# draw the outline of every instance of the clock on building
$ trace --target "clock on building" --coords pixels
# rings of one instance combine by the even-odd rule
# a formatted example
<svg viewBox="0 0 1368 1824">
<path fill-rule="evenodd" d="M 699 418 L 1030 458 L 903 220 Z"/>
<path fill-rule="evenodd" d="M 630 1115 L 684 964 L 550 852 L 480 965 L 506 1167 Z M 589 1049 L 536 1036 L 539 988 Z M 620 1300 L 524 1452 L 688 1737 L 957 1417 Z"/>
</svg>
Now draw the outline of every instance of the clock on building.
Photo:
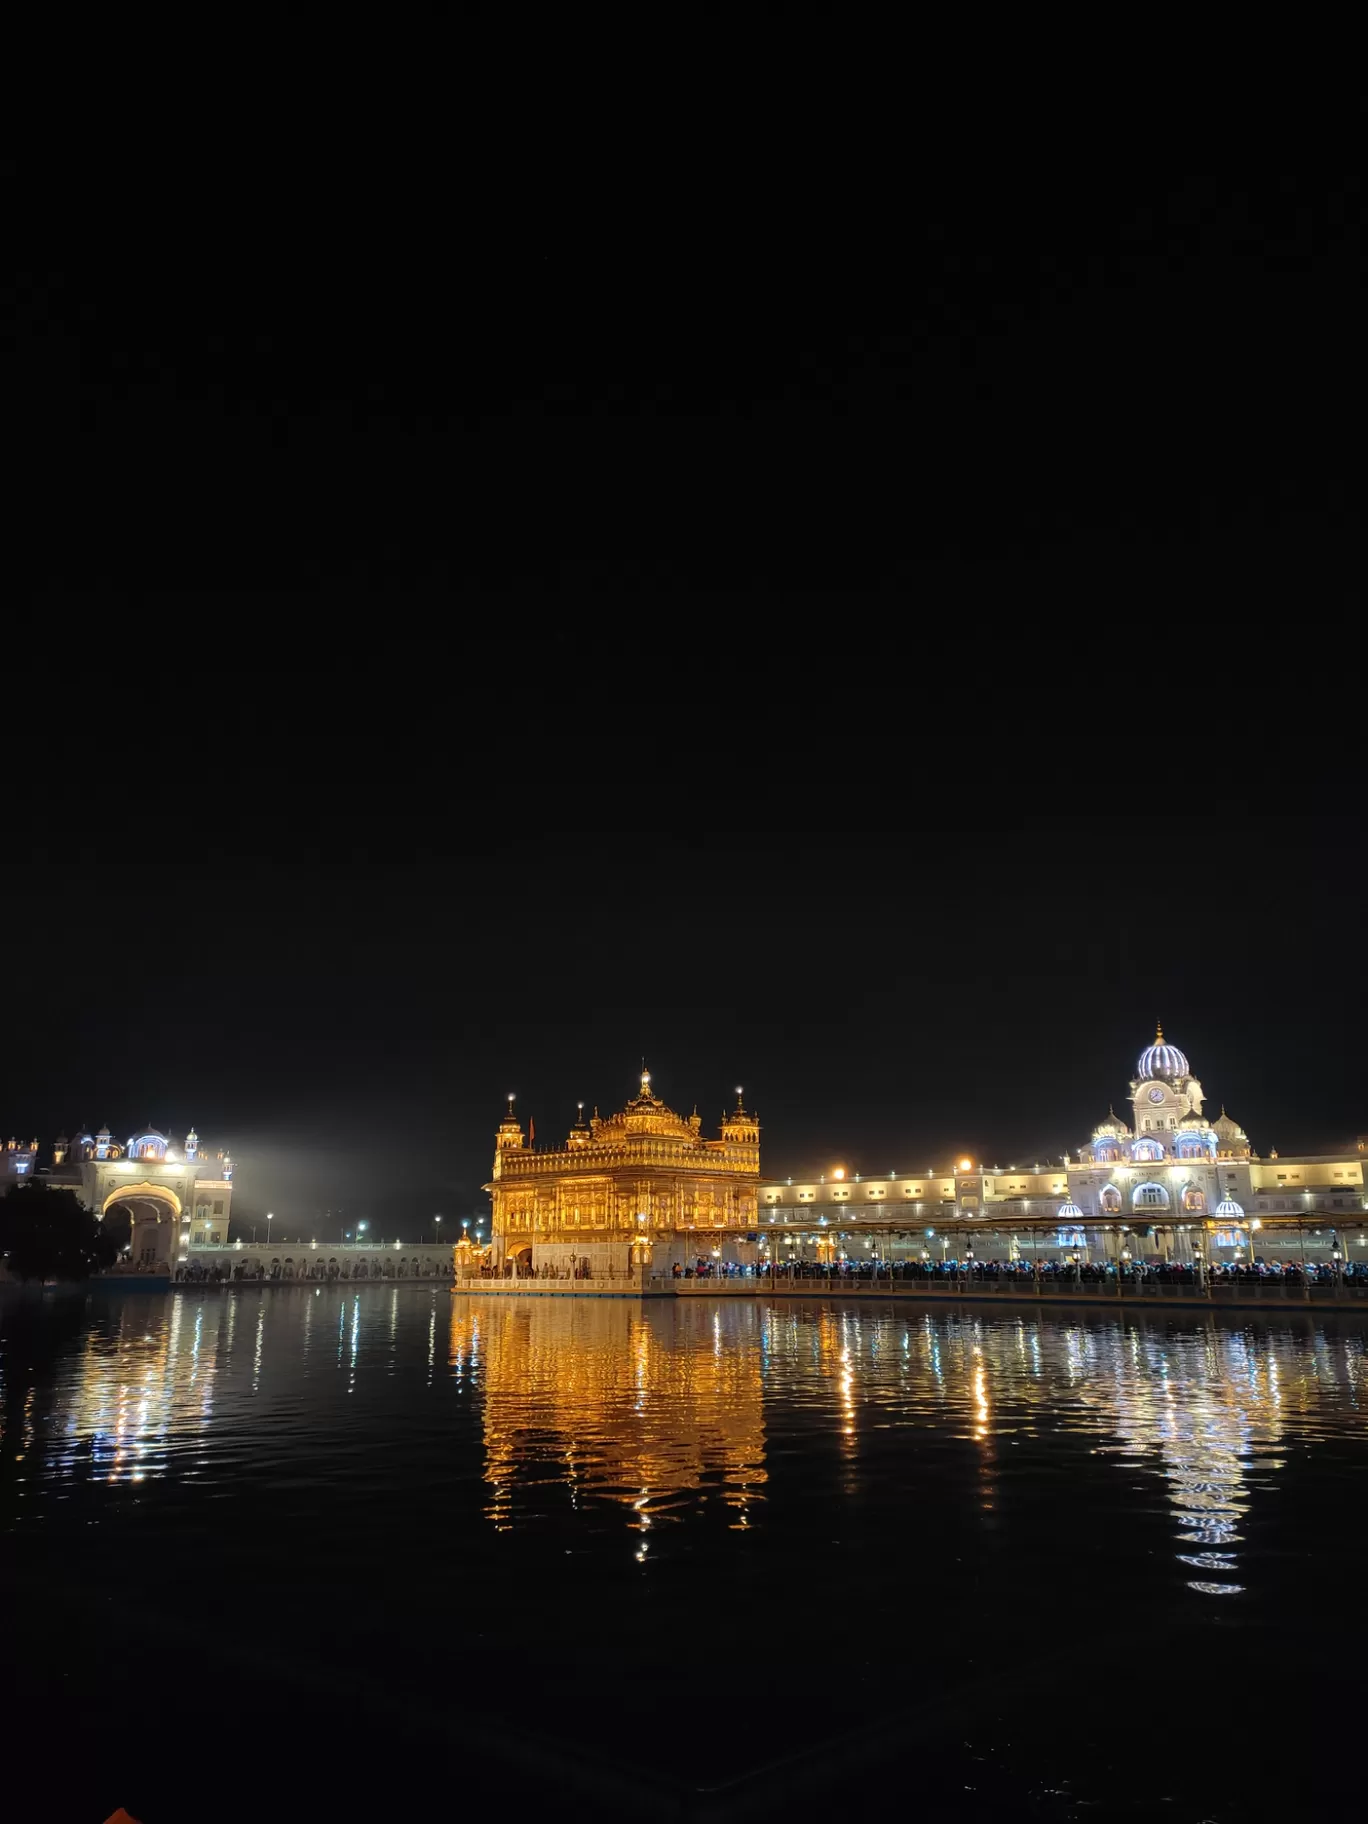
<svg viewBox="0 0 1368 1824">
<path fill-rule="evenodd" d="M 1154 1104 L 1158 1104 L 1164 1101 L 1165 1097 L 1165 1091 L 1161 1088 L 1156 1086 L 1149 1091 L 1149 1100 Z"/>
</svg>

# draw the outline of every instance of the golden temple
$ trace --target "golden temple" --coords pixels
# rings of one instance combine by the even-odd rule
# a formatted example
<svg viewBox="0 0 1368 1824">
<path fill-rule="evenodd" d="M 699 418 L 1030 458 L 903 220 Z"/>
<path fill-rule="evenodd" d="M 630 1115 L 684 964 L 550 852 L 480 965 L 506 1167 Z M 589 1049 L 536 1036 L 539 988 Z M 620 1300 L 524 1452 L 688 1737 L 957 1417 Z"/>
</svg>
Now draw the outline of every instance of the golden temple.
<svg viewBox="0 0 1368 1824">
<path fill-rule="evenodd" d="M 584 1119 L 583 1104 L 563 1146 L 542 1150 L 531 1145 L 513 1111 L 513 1097 L 497 1134 L 492 1181 L 484 1187 L 492 1197 L 491 1259 L 497 1270 L 510 1261 L 520 1273 L 605 1279 L 634 1275 L 649 1263 L 656 1273 L 725 1250 L 727 1259 L 745 1259 L 753 1252 L 759 1178 L 759 1124 L 737 1091 L 736 1107 L 722 1117 L 719 1138 L 704 1138 L 697 1110 L 682 1118 L 652 1092 L 650 1072 L 642 1068 L 639 1092 L 615 1116 Z"/>
</svg>

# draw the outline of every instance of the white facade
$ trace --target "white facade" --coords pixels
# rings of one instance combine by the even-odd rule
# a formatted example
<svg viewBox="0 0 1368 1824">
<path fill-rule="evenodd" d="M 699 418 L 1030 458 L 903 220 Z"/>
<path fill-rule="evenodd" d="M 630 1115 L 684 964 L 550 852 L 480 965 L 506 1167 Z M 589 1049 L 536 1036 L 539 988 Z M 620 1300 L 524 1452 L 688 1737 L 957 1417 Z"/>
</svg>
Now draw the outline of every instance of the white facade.
<svg viewBox="0 0 1368 1824">
<path fill-rule="evenodd" d="M 941 1227 L 985 1222 L 1006 1233 L 1013 1224 L 1104 1222 L 1110 1224 L 1231 1223 L 1240 1216 L 1265 1221 L 1360 1224 L 1368 1219 L 1365 1165 L 1368 1160 L 1368 1136 L 1340 1154 L 1259 1157 L 1239 1123 L 1224 1112 L 1211 1121 L 1204 1114 L 1204 1091 L 1181 1050 L 1166 1043 L 1161 1030 L 1141 1054 L 1129 1086 L 1128 1120 L 1110 1112 L 1071 1159 L 1004 1168 L 961 1157 L 942 1167 L 872 1177 L 835 1168 L 815 1181 L 763 1181 L 757 1194 L 761 1238 L 775 1225 L 808 1231 L 877 1230 L 888 1236 L 919 1231 L 919 1243 Z"/>
<path fill-rule="evenodd" d="M 453 1249 L 451 1243 L 415 1243 L 365 1244 L 322 1241 L 298 1241 L 269 1244 L 237 1242 L 230 1246 L 192 1245 L 176 1264 L 174 1276 L 178 1282 L 191 1282 L 204 1275 L 230 1281 L 320 1282 L 450 1280 L 454 1278 Z"/>
<path fill-rule="evenodd" d="M 171 1274 L 177 1259 L 193 1244 L 226 1241 L 231 1207 L 233 1162 L 226 1152 L 207 1158 L 200 1152 L 198 1135 L 192 1128 L 179 1148 L 159 1130 L 149 1126 L 136 1131 L 123 1143 L 116 1142 L 107 1126 L 94 1133 L 79 1133 L 73 1142 L 63 1134 L 54 1142 L 54 1166 L 38 1173 L 41 1183 L 73 1189 L 84 1204 L 100 1218 L 126 1205 L 131 1227 L 129 1255 L 123 1269 L 142 1274 Z"/>
</svg>

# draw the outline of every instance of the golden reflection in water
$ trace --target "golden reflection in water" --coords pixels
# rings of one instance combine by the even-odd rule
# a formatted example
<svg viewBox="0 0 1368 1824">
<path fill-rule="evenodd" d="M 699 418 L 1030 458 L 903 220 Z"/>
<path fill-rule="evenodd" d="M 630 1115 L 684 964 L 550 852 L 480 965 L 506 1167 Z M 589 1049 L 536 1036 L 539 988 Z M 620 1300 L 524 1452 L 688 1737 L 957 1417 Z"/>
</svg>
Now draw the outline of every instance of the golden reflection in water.
<svg viewBox="0 0 1368 1824">
<path fill-rule="evenodd" d="M 766 1478 L 760 1347 L 761 1311 L 747 1302 L 720 1311 L 693 1304 L 660 1308 L 614 1300 L 504 1299 L 483 1306 L 458 1298 L 452 1304 L 450 1359 L 454 1370 L 475 1375 L 481 1388 L 490 1520 L 501 1530 L 513 1525 L 519 1485 L 562 1480 L 575 1507 L 597 1500 L 621 1504 L 638 1539 L 637 1557 L 645 1558 L 651 1528 L 676 1518 L 700 1496 L 713 1495 L 731 1510 L 730 1526 L 745 1529 Z"/>
<path fill-rule="evenodd" d="M 644 1532 L 718 1471 L 741 1524 L 764 1474 L 766 1435 L 784 1402 L 825 1409 L 852 1471 L 871 1426 L 944 1428 L 977 1448 L 982 1511 L 996 1508 L 1003 1445 L 1079 1432 L 1124 1475 L 1150 1477 L 1175 1516 L 1177 1555 L 1204 1593 L 1230 1594 L 1248 1502 L 1281 1467 L 1286 1413 L 1295 1413 L 1299 1434 L 1341 1405 L 1359 1406 L 1368 1387 L 1363 1340 L 1145 1322 L 1063 1324 L 1049 1317 L 1015 1320 L 923 1312 L 915 1316 L 815 1305 L 651 1308 L 534 1299 L 488 1306 L 457 1299 L 452 1320 L 451 1363 L 482 1378 L 490 1519 L 511 1526 L 518 1481 L 544 1481 L 551 1465 L 577 1503 L 593 1495 L 622 1502 Z"/>
</svg>

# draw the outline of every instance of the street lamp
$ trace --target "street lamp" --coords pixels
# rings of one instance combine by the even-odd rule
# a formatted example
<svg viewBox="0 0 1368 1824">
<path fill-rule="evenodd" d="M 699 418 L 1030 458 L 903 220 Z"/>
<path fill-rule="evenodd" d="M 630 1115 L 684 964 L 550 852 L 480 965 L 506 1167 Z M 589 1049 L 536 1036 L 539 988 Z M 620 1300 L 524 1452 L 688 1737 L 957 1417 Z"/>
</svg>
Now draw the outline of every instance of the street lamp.
<svg viewBox="0 0 1368 1824">
<path fill-rule="evenodd" d="M 271 1232 L 270 1225 L 273 1220 L 273 1212 L 266 1212 L 267 1232 L 268 1247 L 271 1243 Z"/>
<path fill-rule="evenodd" d="M 443 1219 L 440 1213 L 434 1216 L 434 1222 L 436 1226 L 435 1233 L 435 1239 L 440 1241 L 440 1225 Z"/>
</svg>

